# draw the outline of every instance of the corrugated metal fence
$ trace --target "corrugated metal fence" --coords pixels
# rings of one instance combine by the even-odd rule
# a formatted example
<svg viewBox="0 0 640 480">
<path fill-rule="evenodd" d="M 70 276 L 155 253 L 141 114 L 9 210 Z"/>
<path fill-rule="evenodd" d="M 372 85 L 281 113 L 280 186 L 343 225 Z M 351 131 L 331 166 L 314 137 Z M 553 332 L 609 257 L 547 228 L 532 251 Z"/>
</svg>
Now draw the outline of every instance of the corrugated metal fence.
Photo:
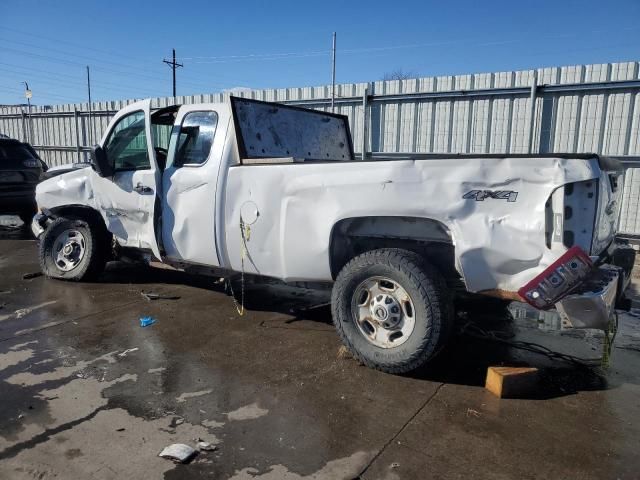
<svg viewBox="0 0 640 480">
<path fill-rule="evenodd" d="M 617 63 L 545 68 L 534 70 L 476 74 L 336 85 L 336 112 L 349 116 L 355 150 L 359 152 L 481 153 L 590 152 L 627 157 L 628 172 L 619 231 L 640 236 L 640 62 Z M 102 136 L 110 118 L 116 111 L 135 100 L 124 100 L 87 104 L 59 105 L 48 107 L 33 107 L 30 116 L 24 107 L 0 107 L 0 133 L 30 141 L 49 165 L 83 161 L 89 146 Z M 245 97 L 294 104 L 325 110 L 330 108 L 330 86 L 241 91 L 234 94 Z M 222 102 L 229 93 L 177 97 L 176 103 Z M 173 98 L 155 98 L 151 104 L 157 108 L 175 103 Z"/>
</svg>

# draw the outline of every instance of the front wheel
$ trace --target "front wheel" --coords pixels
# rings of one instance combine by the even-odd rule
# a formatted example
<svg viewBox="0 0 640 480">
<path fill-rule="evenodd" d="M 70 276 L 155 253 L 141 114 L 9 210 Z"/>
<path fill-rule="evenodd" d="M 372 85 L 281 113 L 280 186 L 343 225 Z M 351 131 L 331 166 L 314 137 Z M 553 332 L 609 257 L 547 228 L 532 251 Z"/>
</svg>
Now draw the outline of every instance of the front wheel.
<svg viewBox="0 0 640 480">
<path fill-rule="evenodd" d="M 106 244 L 103 232 L 99 227 L 81 219 L 70 219 L 61 217 L 55 220 L 50 224 L 42 235 L 39 247 L 39 258 L 42 271 L 47 277 L 77 281 L 94 279 L 103 271 L 106 261 Z"/>
<path fill-rule="evenodd" d="M 444 280 L 440 273 L 416 253 L 399 249 L 381 249 L 364 253 L 351 260 L 339 273 L 332 291 L 332 310 L 334 323 L 342 341 L 357 359 L 369 367 L 390 373 L 405 373 L 423 366 L 438 352 L 445 342 L 451 329 L 453 320 L 452 305 Z"/>
</svg>

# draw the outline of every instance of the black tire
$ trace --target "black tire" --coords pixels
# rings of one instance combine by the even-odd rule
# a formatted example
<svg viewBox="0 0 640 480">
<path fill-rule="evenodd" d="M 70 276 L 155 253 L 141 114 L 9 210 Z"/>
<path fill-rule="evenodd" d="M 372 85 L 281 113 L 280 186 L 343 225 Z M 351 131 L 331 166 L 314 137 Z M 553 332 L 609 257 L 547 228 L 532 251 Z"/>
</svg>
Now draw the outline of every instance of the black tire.
<svg viewBox="0 0 640 480">
<path fill-rule="evenodd" d="M 47 277 L 75 281 L 84 281 L 96 279 L 104 269 L 108 252 L 108 241 L 104 228 L 82 219 L 72 219 L 60 217 L 49 224 L 40 239 L 39 248 L 39 258 L 42 271 Z M 56 261 L 57 252 L 54 251 L 56 240 L 66 231 L 75 231 L 81 233 L 84 253 L 77 263 L 70 269 L 65 271 Z"/>
<path fill-rule="evenodd" d="M 367 252 L 354 258 L 340 271 L 332 290 L 332 311 L 334 324 L 343 343 L 360 362 L 372 368 L 394 374 L 405 373 L 422 367 L 439 352 L 446 342 L 453 327 L 453 312 L 452 303 L 444 278 L 436 269 L 416 253 L 400 249 L 380 249 Z M 412 331 L 401 345 L 385 348 L 373 344 L 365 335 L 357 324 L 352 309 L 352 300 L 359 285 L 372 277 L 386 277 L 398 283 L 408 294 L 413 304 L 415 324 Z"/>
</svg>

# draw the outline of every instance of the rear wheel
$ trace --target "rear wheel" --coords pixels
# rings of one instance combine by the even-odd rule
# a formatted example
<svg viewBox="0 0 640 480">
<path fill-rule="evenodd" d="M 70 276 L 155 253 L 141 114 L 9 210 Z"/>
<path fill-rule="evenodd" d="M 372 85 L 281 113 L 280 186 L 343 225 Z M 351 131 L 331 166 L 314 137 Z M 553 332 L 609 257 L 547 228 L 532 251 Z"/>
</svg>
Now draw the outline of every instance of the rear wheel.
<svg viewBox="0 0 640 480">
<path fill-rule="evenodd" d="M 369 367 L 391 373 L 404 373 L 421 367 L 436 355 L 447 339 L 453 323 L 452 306 L 444 279 L 438 271 L 413 252 L 397 249 L 381 249 L 364 253 L 351 260 L 340 272 L 332 290 L 332 307 L 334 323 L 343 342 L 356 358 Z"/>
<path fill-rule="evenodd" d="M 95 279 L 103 270 L 106 262 L 107 252 L 105 234 L 99 226 L 81 219 L 58 218 L 51 223 L 42 235 L 39 247 L 39 256 L 41 268 L 44 274 L 52 278 L 80 281 Z"/>
</svg>

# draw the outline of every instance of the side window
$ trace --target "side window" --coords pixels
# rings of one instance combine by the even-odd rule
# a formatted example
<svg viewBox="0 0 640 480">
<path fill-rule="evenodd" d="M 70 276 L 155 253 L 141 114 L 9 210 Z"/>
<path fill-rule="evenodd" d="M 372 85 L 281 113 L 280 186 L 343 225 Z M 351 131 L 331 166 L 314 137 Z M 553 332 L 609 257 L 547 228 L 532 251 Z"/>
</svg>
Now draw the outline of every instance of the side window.
<svg viewBox="0 0 640 480">
<path fill-rule="evenodd" d="M 121 170 L 133 170 L 150 169 L 151 167 L 148 154 L 144 112 L 140 111 L 129 114 L 119 121 L 111 132 L 109 137 L 106 143 L 105 152 L 108 159 L 116 171 Z"/>
<path fill-rule="evenodd" d="M 185 115 L 177 135 L 177 147 L 174 162 L 175 166 L 190 165 L 200 165 L 206 162 L 212 147 L 213 142 L 218 119 L 218 115 L 214 112 L 197 111 L 199 112 L 191 112 Z"/>
</svg>

